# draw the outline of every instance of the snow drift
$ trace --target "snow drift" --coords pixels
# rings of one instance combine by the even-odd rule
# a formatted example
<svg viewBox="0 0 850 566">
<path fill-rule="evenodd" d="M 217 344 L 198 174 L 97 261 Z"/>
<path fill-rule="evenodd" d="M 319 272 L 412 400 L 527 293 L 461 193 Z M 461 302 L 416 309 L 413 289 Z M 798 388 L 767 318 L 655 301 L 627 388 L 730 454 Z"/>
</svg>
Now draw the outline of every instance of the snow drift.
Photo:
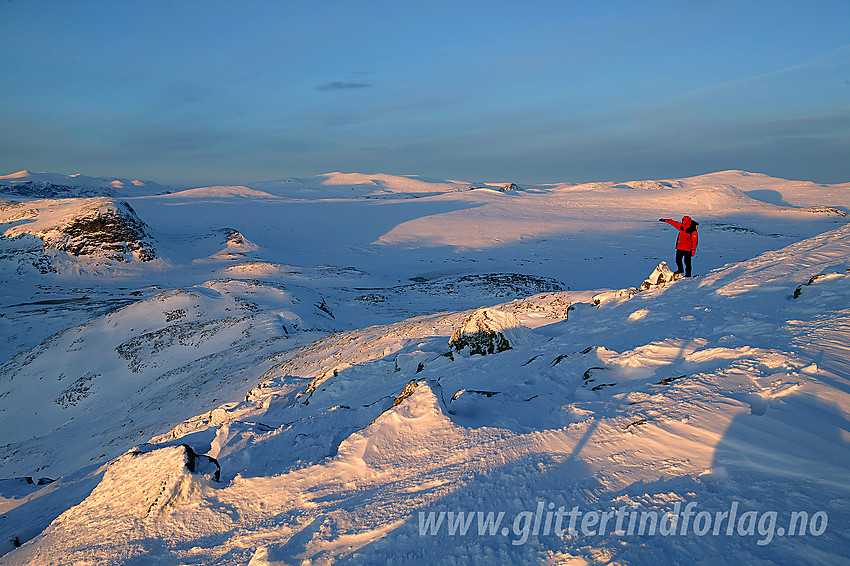
<svg viewBox="0 0 850 566">
<path fill-rule="evenodd" d="M 396 327 L 340 335 L 303 349 L 290 363 L 339 363 L 320 352 L 341 354 L 342 343 L 361 353 L 311 385 L 309 398 L 295 395 L 290 364 L 268 373 L 263 387 L 207 422 L 216 439 L 211 444 L 221 464 L 223 487 L 214 491 L 190 478 L 182 447 L 152 451 L 156 462 L 130 455 L 119 459 L 105 476 L 93 494 L 53 523 L 43 534 L 6 557 L 9 564 L 88 557 L 118 564 L 147 554 L 140 542 L 153 536 L 163 543 L 156 555 L 245 563 L 256 557 L 285 563 L 316 558 L 380 562 L 391 559 L 449 561 L 460 552 L 478 556 L 500 555 L 517 562 L 571 558 L 589 560 L 600 553 L 627 563 L 672 562 L 691 556 L 720 557 L 732 547 L 737 561 L 805 557 L 816 551 L 837 561 L 848 543 L 845 530 L 831 527 L 850 518 L 841 502 L 850 488 L 846 475 L 847 448 L 840 434 L 850 414 L 848 295 L 850 227 L 844 227 L 784 249 L 720 269 L 700 279 L 681 280 L 618 300 L 572 309 L 569 319 L 545 330 L 550 340 L 518 340 L 508 349 L 485 356 L 443 356 L 435 332 L 445 337 L 456 328 L 508 332 L 520 328 L 519 314 L 509 316 L 504 307 L 407 322 Z M 761 538 L 608 536 L 559 538 L 541 533 L 528 537 L 460 537 L 438 529 L 426 537 L 418 533 L 418 511 L 499 510 L 516 516 L 540 502 L 616 511 L 620 507 L 660 511 L 693 500 L 712 514 L 736 501 L 748 512 L 801 509 L 829 513 L 830 528 L 816 537 Z M 141 485 L 132 499 L 120 495 L 152 466 L 161 497 Z M 308 447 L 318 439 L 338 446 L 323 458 L 302 461 Z M 188 428 L 159 442 L 204 443 L 200 428 Z M 423 363 L 396 364 L 386 357 L 407 354 Z M 158 523 L 138 522 L 147 508 L 156 510 Z M 95 540 L 108 524 L 109 545 Z M 240 531 L 233 531 L 233 514 L 240 516 Z M 798 282 L 810 282 L 794 300 Z M 103 506 L 113 498 L 127 503 Z"/>
<path fill-rule="evenodd" d="M 228 189 L 131 201 L 157 237 L 157 254 L 171 263 L 133 261 L 143 276 L 84 277 L 56 274 L 20 277 L 15 269 L 22 250 L 6 248 L 3 265 L 10 296 L 0 321 L 0 336 L 13 351 L 0 368 L 1 476 L 56 479 L 52 482 L 0 481 L 0 562 L 5 564 L 130 563 L 144 562 L 241 564 L 352 563 L 619 563 L 628 564 L 841 562 L 850 548 L 846 432 L 850 426 L 850 230 L 842 216 L 810 213 L 802 208 L 753 198 L 766 184 L 743 186 L 733 174 L 694 181 L 603 183 L 594 188 L 527 187 L 521 191 L 457 191 L 411 199 L 293 198 Z M 678 279 L 638 292 L 635 286 L 674 249 L 674 236 L 658 227 L 658 214 L 673 214 L 698 192 L 702 202 L 718 204 L 698 217 L 703 235 L 695 279 Z M 738 516 L 776 518 L 776 524 L 737 522 L 738 530 L 653 537 L 616 529 L 616 514 L 668 513 L 691 504 L 713 520 L 737 504 Z M 557 536 L 546 515 L 561 508 L 606 514 L 589 533 Z M 829 519 L 800 535 L 787 532 L 792 511 Z M 24 215 L 7 223 L 6 229 L 45 220 Z M 467 355 L 477 335 L 487 355 Z M 452 337 L 470 341 L 459 352 L 448 344 Z M 777 192 L 795 184 L 776 182 Z"/>
</svg>

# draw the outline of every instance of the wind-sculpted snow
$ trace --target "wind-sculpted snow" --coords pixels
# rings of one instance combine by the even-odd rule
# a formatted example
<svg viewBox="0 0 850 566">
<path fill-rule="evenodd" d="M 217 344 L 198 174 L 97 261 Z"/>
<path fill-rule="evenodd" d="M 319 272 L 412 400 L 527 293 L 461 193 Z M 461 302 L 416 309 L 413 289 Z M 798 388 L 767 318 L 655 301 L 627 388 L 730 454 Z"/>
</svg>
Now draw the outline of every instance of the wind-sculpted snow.
<svg viewBox="0 0 850 566">
<path fill-rule="evenodd" d="M 304 290 L 303 301 L 284 289 L 245 282 L 223 280 L 210 282 L 198 287 L 165 292 L 137 302 L 50 337 L 40 345 L 0 366 L 0 395 L 3 399 L 2 426 L 8 449 L 0 458 L 0 465 L 6 474 L 15 475 L 34 466 L 62 476 L 86 461 L 110 457 L 159 430 L 174 416 L 172 410 L 187 402 L 207 404 L 219 396 L 257 378 L 245 376 L 282 349 L 298 344 L 301 336 L 311 337 L 334 329 L 332 318 L 310 303 L 315 296 Z M 51 462 L 40 462 L 44 448 L 62 435 L 76 436 L 76 441 L 52 449 Z M 139 410 L 166 411 L 161 416 Z M 27 420 L 26 428 L 13 425 Z"/>
<path fill-rule="evenodd" d="M 807 184 L 749 179 L 738 171 L 704 178 L 577 187 L 524 186 L 522 191 L 462 191 L 445 194 L 475 207 L 431 207 L 427 197 L 402 201 L 273 204 L 275 196 L 208 194 L 133 201 L 156 235 L 163 274 L 142 283 L 129 272 L 115 272 L 111 298 L 102 280 L 75 278 L 63 288 L 56 274 L 40 276 L 37 292 L 17 294 L 1 322 L 38 338 L 5 339 L 18 351 L 0 366 L 0 478 L 0 564 L 134 563 L 287 564 L 618 563 L 636 565 L 707 563 L 840 563 L 850 550 L 846 432 L 850 427 L 850 228 L 839 215 L 813 214 L 802 209 L 754 198 L 769 185 L 800 199 Z M 734 534 L 693 531 L 667 536 L 626 532 L 629 514 L 673 512 L 691 503 L 714 519 L 734 505 L 739 515 L 777 513 L 776 527 L 786 528 L 792 511 L 829 519 L 824 529 L 798 536 L 739 523 Z M 690 194 L 706 205 L 695 276 L 637 288 L 663 258 L 643 250 L 676 242 L 655 220 Z M 559 534 L 548 512 L 573 509 L 610 514 L 607 531 L 598 520 L 589 531 Z M 449 344 L 452 334 L 486 328 L 510 344 L 481 356 Z M 576 292 L 567 284 L 591 276 L 604 283 Z M 253 198 L 263 200 L 248 222 L 238 209 Z M 366 231 L 355 218 L 338 225 L 353 210 L 380 228 Z M 320 242 L 320 235 L 331 240 L 299 253 L 297 241 Z M 430 243 L 454 238 L 464 246 L 431 248 Z M 746 260 L 725 262 L 743 252 L 734 243 L 756 252 Z M 490 511 L 504 522 L 478 528 Z M 21 478 L 55 478 L 41 486 Z M 626 212 L 641 215 L 641 222 L 621 219 Z M 614 527 L 621 508 L 627 523 Z M 209 216 L 186 215 L 195 206 Z M 168 224 L 168 213 L 187 222 Z M 29 328 L 41 321 L 56 329 Z"/>
<path fill-rule="evenodd" d="M 240 403 L 224 405 L 151 441 L 154 446 L 189 446 L 218 460 L 222 470 L 222 488 L 195 482 L 192 488 L 169 489 L 157 522 L 139 521 L 136 507 L 105 510 L 100 502 L 125 490 L 107 474 L 92 495 L 28 544 L 6 557 L 13 564 L 35 559 L 47 564 L 83 556 L 119 564 L 151 553 L 139 543 L 152 537 L 160 541 L 156 556 L 237 564 L 258 561 L 290 563 L 315 558 L 373 563 L 389 560 L 448 562 L 455 556 L 500 555 L 513 562 L 606 556 L 628 563 L 672 563 L 688 556 L 719 557 L 729 551 L 742 562 L 818 552 L 838 560 L 849 541 L 845 530 L 829 528 L 819 536 L 776 538 L 768 545 L 756 544 L 760 537 L 630 537 L 626 534 L 589 537 L 528 536 L 518 545 L 521 534 L 459 537 L 444 531 L 420 534 L 418 511 L 492 510 L 515 514 L 534 510 L 538 502 L 614 511 L 621 505 L 656 511 L 693 500 L 713 514 L 737 500 L 745 509 L 826 511 L 831 527 L 850 518 L 841 502 L 850 488 L 846 473 L 847 446 L 840 436 L 850 410 L 849 374 L 841 358 L 849 347 L 846 274 L 842 269 L 850 229 L 844 228 L 708 275 L 593 304 L 588 296 L 573 304 L 565 321 L 541 326 L 518 301 L 500 306 L 531 326 L 529 339 L 508 350 L 484 357 L 449 351 L 446 336 L 472 314 L 462 312 L 413 319 L 393 325 L 338 333 L 284 354 Z M 718 290 L 746 287 L 768 271 L 770 284 L 751 288 L 760 301 Z M 792 292 L 811 270 L 835 272 L 811 283 L 795 300 Z M 144 472 L 144 461 L 122 458 L 128 479 Z M 817 342 L 835 344 L 825 358 L 812 359 L 813 331 Z M 110 544 L 101 545 L 90 538 L 107 528 Z M 555 305 L 550 295 L 541 295 L 540 305 Z"/>
</svg>

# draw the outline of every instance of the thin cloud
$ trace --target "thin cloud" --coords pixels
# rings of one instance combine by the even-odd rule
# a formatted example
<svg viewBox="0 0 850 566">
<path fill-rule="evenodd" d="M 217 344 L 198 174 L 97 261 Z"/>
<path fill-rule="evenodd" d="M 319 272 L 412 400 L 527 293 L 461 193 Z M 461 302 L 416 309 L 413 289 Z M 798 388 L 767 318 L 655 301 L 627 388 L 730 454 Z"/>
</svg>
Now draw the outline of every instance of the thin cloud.
<svg viewBox="0 0 850 566">
<path fill-rule="evenodd" d="M 345 90 L 365 88 L 370 88 L 374 86 L 372 83 L 347 81 L 334 81 L 317 86 L 316 89 L 320 91 L 330 91 Z"/>
<path fill-rule="evenodd" d="M 843 45 L 823 53 L 818 56 L 798 64 L 743 78 L 708 85 L 680 95 L 681 98 L 703 96 L 717 91 L 728 90 L 733 90 L 745 85 L 787 75 L 812 68 L 832 68 L 846 63 L 850 54 L 850 45 Z"/>
</svg>

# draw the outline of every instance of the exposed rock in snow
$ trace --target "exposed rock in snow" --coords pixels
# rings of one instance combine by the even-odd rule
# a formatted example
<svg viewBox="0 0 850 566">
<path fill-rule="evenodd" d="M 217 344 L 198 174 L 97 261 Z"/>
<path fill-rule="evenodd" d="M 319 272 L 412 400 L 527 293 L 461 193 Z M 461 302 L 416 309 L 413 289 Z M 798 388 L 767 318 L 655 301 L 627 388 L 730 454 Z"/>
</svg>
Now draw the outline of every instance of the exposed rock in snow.
<svg viewBox="0 0 850 566">
<path fill-rule="evenodd" d="M 816 214 L 822 214 L 834 216 L 847 217 L 848 213 L 833 207 L 825 206 L 813 206 L 801 208 L 803 211 L 810 212 Z"/>
<path fill-rule="evenodd" d="M 220 465 L 216 459 L 207 455 L 197 454 L 193 448 L 187 444 L 180 444 L 171 446 L 163 447 L 146 444 L 128 453 L 132 456 L 143 456 L 147 457 L 153 453 L 158 451 L 169 450 L 173 452 L 179 452 L 182 448 L 186 470 L 190 472 L 201 476 L 213 482 L 218 482 L 220 478 Z"/>
<path fill-rule="evenodd" d="M 594 295 L 592 299 L 593 303 L 597 306 L 604 302 L 615 299 L 627 299 L 637 293 L 638 289 L 634 287 L 628 287 L 630 288 L 607 291 Z"/>
<path fill-rule="evenodd" d="M 647 290 L 656 286 L 663 285 L 676 279 L 679 276 L 672 272 L 663 260 L 642 284 L 639 289 L 632 287 L 621 289 L 602 292 L 597 294 L 592 297 L 592 303 L 598 306 L 604 302 L 616 299 L 628 299 L 640 291 Z"/>
<path fill-rule="evenodd" d="M 92 197 L 102 196 L 113 197 L 118 196 L 117 190 L 107 187 L 83 187 L 39 181 L 28 180 L 23 182 L 4 184 L 0 184 L 0 192 L 5 194 L 30 198 L 69 198 Z"/>
<path fill-rule="evenodd" d="M 673 188 L 677 188 L 682 186 L 681 182 L 677 182 L 675 185 L 668 181 L 643 180 L 645 181 L 631 181 L 612 186 L 616 189 L 627 189 L 650 190 L 661 190 Z"/>
<path fill-rule="evenodd" d="M 405 387 L 401 394 L 396 397 L 393 403 L 393 407 L 394 407 L 400 404 L 406 399 L 413 395 L 419 384 L 419 382 L 415 380 L 411 380 Z"/>
<path fill-rule="evenodd" d="M 231 245 L 243 251 L 253 251 L 257 249 L 256 245 L 246 239 L 238 230 L 228 229 L 230 232 L 226 240 L 227 244 Z"/>
<path fill-rule="evenodd" d="M 17 497 L 30 493 L 38 486 L 46 485 L 55 481 L 51 478 L 43 477 L 36 480 L 30 476 L 0 479 L 0 493 L 2 493 L 2 497 L 8 498 Z"/>
<path fill-rule="evenodd" d="M 242 233 L 235 229 L 231 228 L 224 228 L 218 231 L 225 238 L 223 243 L 226 247 L 213 255 L 214 258 L 221 259 L 244 259 L 245 255 L 251 252 L 258 250 L 258 246 L 246 238 Z"/>
<path fill-rule="evenodd" d="M 513 348 L 517 345 L 533 341 L 533 334 L 527 327 L 523 326 L 513 314 L 489 308 L 484 308 L 476 311 L 467 318 L 462 326 L 454 330 L 449 342 L 450 346 L 457 351 L 468 349 L 469 353 L 483 355 L 497 353 Z"/>
<path fill-rule="evenodd" d="M 5 231 L 5 237 L 13 238 L 25 235 L 33 235 L 41 239 L 45 253 L 63 252 L 75 257 L 86 256 L 91 258 L 128 262 L 135 260 L 145 262 L 156 258 L 156 252 L 148 226 L 138 217 L 128 202 L 99 197 L 90 199 L 44 200 L 13 204 L 0 207 L 0 223 L 19 222 Z"/>
<path fill-rule="evenodd" d="M 646 290 L 654 286 L 662 285 L 672 281 L 676 278 L 676 275 L 672 272 L 664 261 L 662 261 L 641 285 L 640 290 Z"/>
<path fill-rule="evenodd" d="M 434 297 L 441 297 L 443 301 L 451 300 L 454 309 L 475 308 L 488 303 L 492 304 L 494 298 L 522 299 L 538 293 L 563 291 L 567 288 L 564 283 L 554 278 L 515 273 L 483 273 L 479 274 L 432 276 L 427 274 L 410 278 L 414 282 L 383 289 L 369 289 L 370 293 L 358 294 L 353 298 L 357 303 L 381 310 L 398 312 L 403 311 L 411 315 L 420 314 L 429 314 L 434 312 Z M 529 307 L 534 308 L 535 303 Z"/>
<path fill-rule="evenodd" d="M 52 545 L 70 536 L 82 547 L 110 554 L 108 549 L 123 541 L 121 531 L 143 528 L 156 523 L 178 510 L 202 487 L 205 477 L 214 481 L 218 471 L 214 459 L 197 456 L 186 444 L 157 449 L 149 452 L 129 452 L 111 463 L 97 486 L 85 500 L 63 513 L 41 534 L 35 539 L 35 544 Z M 40 555 L 26 556 L 27 551 L 34 547 L 25 544 L 19 557 L 30 564 L 47 564 Z"/>
<path fill-rule="evenodd" d="M 799 298 L 803 290 L 803 287 L 808 287 L 819 281 L 822 282 L 838 279 L 846 279 L 850 276 L 850 268 L 844 273 L 829 273 L 819 274 L 812 277 L 806 282 L 798 286 L 793 293 L 793 298 L 795 299 Z"/>
</svg>

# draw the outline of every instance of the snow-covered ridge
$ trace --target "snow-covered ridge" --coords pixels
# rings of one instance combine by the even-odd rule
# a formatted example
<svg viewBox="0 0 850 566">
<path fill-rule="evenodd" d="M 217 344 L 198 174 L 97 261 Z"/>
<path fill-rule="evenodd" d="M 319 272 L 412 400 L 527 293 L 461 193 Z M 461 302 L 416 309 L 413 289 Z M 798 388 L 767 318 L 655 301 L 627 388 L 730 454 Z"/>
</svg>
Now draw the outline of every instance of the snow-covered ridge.
<svg viewBox="0 0 850 566">
<path fill-rule="evenodd" d="M 215 280 L 190 288 L 164 291 L 53 335 L 34 348 L 0 365 L 0 388 L 3 401 L 0 422 L 6 440 L 20 446 L 15 455 L 6 453 L 0 459 L 0 466 L 7 474 L 18 475 L 40 459 L 41 450 L 60 435 L 75 439 L 53 449 L 52 465 L 47 466 L 53 474 L 65 475 L 90 459 L 107 453 L 112 458 L 115 447 L 144 431 L 151 437 L 172 417 L 172 411 L 190 399 L 201 405 L 257 379 L 253 372 L 276 353 L 337 329 L 332 317 L 320 306 L 321 296 L 299 287 L 291 291 L 275 285 L 233 280 Z M 125 418 L 134 423 L 132 431 L 115 426 L 114 418 L 123 423 Z M 15 427 L 13 423 L 25 421 L 31 413 L 39 416 L 26 427 Z M 163 413 L 147 413 L 154 406 Z"/>
<path fill-rule="evenodd" d="M 446 193 L 466 191 L 476 189 L 488 189 L 502 192 L 520 189 L 515 183 L 473 183 L 462 181 L 443 180 L 413 175 L 403 175 L 344 173 L 336 172 L 305 178 L 289 178 L 280 180 L 251 183 L 247 187 L 276 195 L 303 198 L 408 198 L 431 196 Z"/>
<path fill-rule="evenodd" d="M 423 197 L 480 189 L 508 192 L 520 190 L 573 192 L 619 190 L 658 191 L 704 187 L 728 187 L 756 200 L 776 205 L 797 207 L 828 206 L 850 213 L 850 183 L 827 185 L 804 181 L 785 180 L 760 173 L 731 170 L 678 179 L 617 181 L 582 183 L 554 183 L 534 184 L 506 182 L 476 182 L 440 179 L 415 175 L 364 174 L 335 172 L 300 178 L 294 177 L 229 186 L 213 186 L 190 189 L 184 196 L 217 196 L 236 195 L 253 198 L 271 196 L 304 199 L 369 198 L 390 199 Z M 185 191 L 153 182 L 122 178 L 92 177 L 79 174 L 37 173 L 24 170 L 0 176 L 0 194 L 32 198 L 62 198 L 102 196 L 121 197 L 149 196 Z"/>
<path fill-rule="evenodd" d="M 66 198 L 103 196 L 112 197 L 124 197 L 160 194 L 169 192 L 172 188 L 150 181 L 133 180 L 122 178 L 114 178 L 92 177 L 79 174 L 66 175 L 54 173 L 34 173 L 27 170 L 22 170 L 8 175 L 0 175 L 0 194 L 31 198 Z"/>
<path fill-rule="evenodd" d="M 166 201 L 170 199 L 192 198 L 193 199 L 218 198 L 238 197 L 248 199 L 257 199 L 272 198 L 276 196 L 270 193 L 245 186 L 210 186 L 177 191 L 163 197 Z"/>
<path fill-rule="evenodd" d="M 759 173 L 753 173 L 737 170 L 716 172 L 687 178 L 652 180 L 635 180 L 620 182 L 561 183 L 538 185 L 538 188 L 557 190 L 564 193 L 593 191 L 604 192 L 616 191 L 625 198 L 634 198 L 622 193 L 626 191 L 634 191 L 642 193 L 656 191 L 660 193 L 668 192 L 672 194 L 685 195 L 697 189 L 704 195 L 706 191 L 715 191 L 739 200 L 743 196 L 753 200 L 774 205 L 801 208 L 821 206 L 829 206 L 845 212 L 850 212 L 850 183 L 836 184 L 820 184 L 809 181 L 787 180 Z"/>
<path fill-rule="evenodd" d="M 832 184 L 822 184 L 806 181 L 787 180 L 759 173 L 753 173 L 737 170 L 712 173 L 678 180 L 685 187 L 711 184 L 732 185 L 752 198 L 777 205 L 803 208 L 817 206 L 828 206 L 850 213 L 850 183 Z"/>
</svg>

